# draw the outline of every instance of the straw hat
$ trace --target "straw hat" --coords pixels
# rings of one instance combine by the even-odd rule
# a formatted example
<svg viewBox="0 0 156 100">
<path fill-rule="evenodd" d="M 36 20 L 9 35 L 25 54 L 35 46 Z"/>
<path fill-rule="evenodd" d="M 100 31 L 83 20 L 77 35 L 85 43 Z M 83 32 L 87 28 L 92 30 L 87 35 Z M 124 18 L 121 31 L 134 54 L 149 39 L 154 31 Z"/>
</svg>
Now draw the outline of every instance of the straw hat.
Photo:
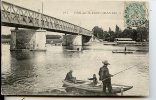
<svg viewBox="0 0 156 100">
<path fill-rule="evenodd" d="M 107 62 L 109 61 L 105 60 L 101 62 L 105 65 L 109 65 L 111 64 Z"/>
</svg>

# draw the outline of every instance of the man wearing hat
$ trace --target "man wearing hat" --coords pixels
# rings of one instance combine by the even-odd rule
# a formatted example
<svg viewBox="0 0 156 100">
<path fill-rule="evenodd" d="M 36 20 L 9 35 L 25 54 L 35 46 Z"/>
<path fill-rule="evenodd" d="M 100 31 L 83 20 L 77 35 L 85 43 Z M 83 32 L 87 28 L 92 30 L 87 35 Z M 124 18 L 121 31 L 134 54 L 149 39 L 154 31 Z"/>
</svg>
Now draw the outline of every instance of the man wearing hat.
<svg viewBox="0 0 156 100">
<path fill-rule="evenodd" d="M 111 81 L 111 77 L 114 76 L 109 73 L 109 68 L 108 70 L 107 66 L 110 65 L 107 60 L 104 61 L 102 61 L 103 65 L 100 69 L 99 72 L 99 80 L 102 81 L 103 85 L 103 92 L 106 93 L 106 87 L 107 87 L 110 94 L 112 93 L 112 88 Z"/>
</svg>

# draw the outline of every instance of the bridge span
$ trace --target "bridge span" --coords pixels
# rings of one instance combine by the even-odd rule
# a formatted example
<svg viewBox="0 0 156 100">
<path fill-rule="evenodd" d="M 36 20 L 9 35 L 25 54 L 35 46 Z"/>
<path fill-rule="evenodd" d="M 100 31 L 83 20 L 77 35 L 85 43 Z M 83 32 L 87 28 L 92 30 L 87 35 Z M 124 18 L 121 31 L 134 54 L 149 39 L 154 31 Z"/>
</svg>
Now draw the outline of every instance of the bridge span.
<svg viewBox="0 0 156 100">
<path fill-rule="evenodd" d="M 45 32 L 48 31 L 54 32 L 58 32 L 68 34 L 66 37 L 67 37 L 70 35 L 74 35 L 75 39 L 76 37 L 76 42 L 73 40 L 72 41 L 74 42 L 67 42 L 70 43 L 75 43 L 79 45 L 84 43 L 83 42 L 87 41 L 91 38 L 92 34 L 92 31 L 86 29 L 77 25 L 75 25 L 71 23 L 46 15 L 39 12 L 34 11 L 26 8 L 21 7 L 17 5 L 3 1 L 1 3 L 1 18 L 2 26 L 6 26 L 20 28 L 24 28 L 31 29 L 35 30 L 42 29 L 42 30 L 35 32 L 34 32 L 36 36 L 39 37 L 45 37 Z M 11 32 L 13 33 L 12 36 L 13 43 L 11 47 L 13 49 L 18 48 L 16 44 L 19 42 L 19 38 L 17 41 L 17 35 L 19 35 L 23 33 L 25 33 L 22 35 L 26 35 L 28 37 L 27 33 L 30 35 L 33 31 L 31 32 L 24 32 L 28 30 L 12 30 Z M 42 42 L 38 43 L 32 42 L 34 43 L 26 43 L 29 44 L 37 45 L 42 44 L 43 46 L 43 43 Z M 44 34 L 44 35 L 42 35 L 38 36 L 36 35 L 40 33 Z M 29 40 L 28 42 L 30 42 L 30 40 L 32 40 L 32 38 L 30 39 L 26 39 Z M 30 47 L 28 46 L 27 46 L 23 48 Z M 47 30 L 45 31 L 43 31 L 43 30 Z M 79 41 L 81 42 L 77 43 Z M 16 40 L 15 38 L 16 36 Z M 65 41 L 67 41 L 66 39 Z M 70 39 L 69 41 L 71 41 Z M 33 47 L 35 47 L 34 45 Z M 80 38 L 77 38 L 78 37 Z M 44 40 L 45 42 L 45 39 Z"/>
</svg>

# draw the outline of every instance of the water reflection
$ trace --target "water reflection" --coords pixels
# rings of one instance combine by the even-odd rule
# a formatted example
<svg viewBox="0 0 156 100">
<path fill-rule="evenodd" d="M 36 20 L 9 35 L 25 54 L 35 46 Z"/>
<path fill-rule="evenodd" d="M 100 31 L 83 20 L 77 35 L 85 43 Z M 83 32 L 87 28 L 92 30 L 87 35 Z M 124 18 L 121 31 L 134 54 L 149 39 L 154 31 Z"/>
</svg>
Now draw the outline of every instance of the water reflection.
<svg viewBox="0 0 156 100">
<path fill-rule="evenodd" d="M 37 58 L 41 58 L 43 57 L 39 57 L 42 53 L 43 55 L 46 53 L 42 52 L 43 53 L 28 51 L 12 51 L 11 54 L 11 59 L 10 63 L 11 67 L 10 67 L 11 69 L 9 73 L 10 74 L 4 75 L 2 76 L 3 82 L 1 83 L 9 86 L 5 89 L 11 88 L 12 91 L 8 90 L 12 93 L 10 94 L 19 94 L 17 93 L 24 94 L 31 94 L 31 93 L 33 90 L 33 86 L 35 83 L 36 78 L 37 78 L 36 70 L 35 66 L 36 68 L 36 63 L 39 62 Z M 16 90 L 16 92 L 13 92 L 13 90 Z"/>
<path fill-rule="evenodd" d="M 64 49 L 68 51 L 82 51 L 83 49 L 83 47 L 81 46 L 63 46 L 63 50 Z"/>
<path fill-rule="evenodd" d="M 98 75 L 99 69 L 102 65 L 101 61 L 107 59 L 111 63 L 110 70 L 112 74 L 134 65 L 139 64 L 137 68 L 132 69 L 113 78 L 112 81 L 113 83 L 118 84 L 132 85 L 135 87 L 131 90 L 126 92 L 126 95 L 146 95 L 148 90 L 148 65 L 148 52 L 143 52 L 141 53 L 137 52 L 134 54 L 126 54 L 128 55 L 120 54 L 113 54 L 111 50 L 122 49 L 124 48 L 120 46 L 105 46 L 102 44 L 97 44 L 90 46 L 82 46 L 82 51 L 77 51 L 77 47 L 70 47 L 70 49 L 66 49 L 69 47 L 55 46 L 47 45 L 47 52 L 35 52 L 31 51 L 15 52 L 10 52 L 9 47 L 2 45 L 2 72 L 2 92 L 5 94 L 19 94 L 17 95 L 26 94 L 40 94 L 47 95 L 47 91 L 51 95 L 59 93 L 54 89 L 62 87 L 62 81 L 65 77 L 66 73 L 71 69 L 75 70 L 74 71 L 73 76 L 75 76 L 79 79 L 85 80 L 89 77 L 94 73 Z M 132 50 L 136 50 L 147 49 L 144 47 L 127 47 L 127 49 Z M 136 91 L 140 91 L 137 94 Z M 62 91 L 60 94 L 61 95 Z"/>
<path fill-rule="evenodd" d="M 25 79 L 33 77 L 34 75 L 35 74 L 33 68 L 34 70 L 33 62 L 34 61 L 30 60 L 34 58 L 34 56 L 33 52 L 11 52 L 11 58 L 12 56 L 11 61 L 11 74 L 8 78 L 9 82 L 9 84 L 13 84 L 14 82 L 18 82 L 20 84 L 26 84 L 25 82 L 27 81 L 24 81 Z"/>
<path fill-rule="evenodd" d="M 32 59 L 34 55 L 33 53 L 35 52 L 31 52 L 27 50 L 23 51 L 12 51 L 11 53 L 11 57 L 16 59 L 17 60 L 21 60 Z"/>
</svg>

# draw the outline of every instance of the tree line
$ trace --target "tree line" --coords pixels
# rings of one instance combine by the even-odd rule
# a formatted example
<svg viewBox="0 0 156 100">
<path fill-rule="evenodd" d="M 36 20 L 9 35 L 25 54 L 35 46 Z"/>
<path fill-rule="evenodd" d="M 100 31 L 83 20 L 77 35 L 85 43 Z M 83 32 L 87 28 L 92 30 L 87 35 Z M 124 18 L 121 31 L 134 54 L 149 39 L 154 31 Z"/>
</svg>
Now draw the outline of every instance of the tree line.
<svg viewBox="0 0 156 100">
<path fill-rule="evenodd" d="M 149 39 L 149 31 L 148 27 L 138 27 L 135 29 L 133 29 L 130 27 L 125 28 L 123 31 L 120 29 L 118 25 L 116 25 L 115 30 L 114 32 L 110 27 L 108 31 L 104 30 L 100 27 L 96 26 L 92 29 L 93 33 L 93 35 L 100 39 L 102 39 L 104 41 L 108 41 L 113 42 L 115 38 L 131 38 L 135 41 L 140 42 L 147 41 L 148 43 Z"/>
<path fill-rule="evenodd" d="M 6 35 L 2 35 L 1 33 L 1 39 L 11 39 L 11 35 L 10 34 Z"/>
<path fill-rule="evenodd" d="M 61 36 L 59 35 L 46 35 L 46 39 L 61 39 Z"/>
</svg>

